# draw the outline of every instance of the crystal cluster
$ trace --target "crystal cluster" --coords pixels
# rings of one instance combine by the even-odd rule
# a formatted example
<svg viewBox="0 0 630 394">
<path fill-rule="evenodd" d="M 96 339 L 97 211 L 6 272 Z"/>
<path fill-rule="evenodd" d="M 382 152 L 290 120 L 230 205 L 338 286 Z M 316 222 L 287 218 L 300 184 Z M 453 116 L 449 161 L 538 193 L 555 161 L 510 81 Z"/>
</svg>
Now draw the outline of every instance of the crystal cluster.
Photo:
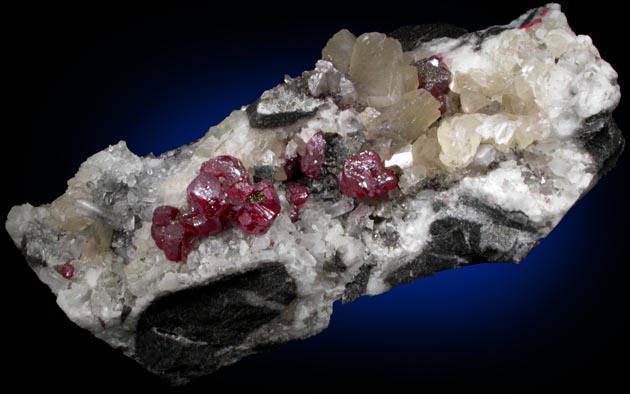
<svg viewBox="0 0 630 394">
<path fill-rule="evenodd" d="M 236 223 L 244 232 L 251 234 L 263 234 L 267 232 L 280 212 L 280 201 L 272 183 L 266 180 L 253 185 L 249 181 L 248 172 L 239 160 L 230 156 L 220 156 L 201 164 L 200 172 L 186 188 L 188 207 L 182 212 L 177 208 L 165 205 L 157 207 L 153 213 L 151 234 L 158 248 L 163 250 L 167 259 L 176 262 L 184 261 L 197 239 L 220 233 L 228 222 Z"/>
<path fill-rule="evenodd" d="M 67 192 L 49 205 L 36 207 L 26 204 L 12 208 L 5 227 L 37 275 L 57 295 L 57 303 L 74 322 L 172 382 L 181 383 L 213 371 L 272 345 L 316 334 L 327 327 L 334 301 L 350 302 L 360 296 L 380 294 L 397 285 L 441 271 L 480 262 L 520 261 L 551 231 L 573 204 L 612 168 L 625 143 L 611 115 L 621 96 L 614 69 L 602 59 L 588 36 L 574 34 L 557 3 L 529 11 L 507 25 L 471 33 L 447 24 L 406 26 L 388 34 L 339 31 L 326 44 L 314 68 L 265 92 L 254 103 L 233 112 L 198 141 L 159 156 L 137 157 L 121 142 L 89 158 L 69 182 Z"/>
</svg>

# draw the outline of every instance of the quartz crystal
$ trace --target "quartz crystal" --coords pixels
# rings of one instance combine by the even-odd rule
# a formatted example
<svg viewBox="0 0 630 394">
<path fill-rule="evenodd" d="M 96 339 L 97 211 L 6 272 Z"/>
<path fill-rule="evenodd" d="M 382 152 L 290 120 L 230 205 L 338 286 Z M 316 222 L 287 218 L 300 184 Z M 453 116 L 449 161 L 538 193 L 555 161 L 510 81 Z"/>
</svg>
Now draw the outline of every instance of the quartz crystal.
<svg viewBox="0 0 630 394">
<path fill-rule="evenodd" d="M 158 156 L 137 157 L 122 141 L 88 158 L 68 184 L 67 192 L 50 204 L 37 207 L 28 204 L 12 207 L 5 226 L 37 276 L 55 293 L 58 305 L 75 323 L 173 383 L 183 383 L 274 345 L 315 335 L 328 327 L 334 301 L 350 302 L 360 296 L 381 294 L 393 287 L 441 271 L 480 262 L 519 262 L 556 226 L 567 211 L 613 166 L 625 143 L 611 115 L 621 97 L 616 74 L 587 36 L 573 33 L 557 3 L 529 11 L 509 24 L 471 33 L 447 24 L 408 26 L 387 34 L 340 31 L 327 42 L 314 68 L 271 88 L 252 104 L 236 110 L 199 140 Z"/>
</svg>

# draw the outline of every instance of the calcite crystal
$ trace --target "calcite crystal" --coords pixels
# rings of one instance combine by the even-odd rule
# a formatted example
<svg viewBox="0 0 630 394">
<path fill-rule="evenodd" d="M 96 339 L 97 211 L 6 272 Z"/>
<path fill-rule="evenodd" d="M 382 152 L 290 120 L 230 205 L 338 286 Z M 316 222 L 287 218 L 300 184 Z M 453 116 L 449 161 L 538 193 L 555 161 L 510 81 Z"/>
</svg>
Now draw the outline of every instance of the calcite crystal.
<svg viewBox="0 0 630 394">
<path fill-rule="evenodd" d="M 263 93 L 253 104 L 235 111 L 199 140 L 159 156 L 137 157 L 121 142 L 89 158 L 69 182 L 66 193 L 50 204 L 38 207 L 26 204 L 12 208 L 5 227 L 35 273 L 56 295 L 58 304 L 72 321 L 175 384 L 219 369 L 261 349 L 317 334 L 328 326 L 334 301 L 350 302 L 360 296 L 380 294 L 397 285 L 444 270 L 481 262 L 518 262 L 555 227 L 572 205 L 612 168 L 625 143 L 611 115 L 621 96 L 614 69 L 602 59 L 588 36 L 574 34 L 557 3 L 529 11 L 509 24 L 471 33 L 446 24 L 403 27 L 389 34 L 338 32 L 328 41 L 314 69 Z"/>
</svg>

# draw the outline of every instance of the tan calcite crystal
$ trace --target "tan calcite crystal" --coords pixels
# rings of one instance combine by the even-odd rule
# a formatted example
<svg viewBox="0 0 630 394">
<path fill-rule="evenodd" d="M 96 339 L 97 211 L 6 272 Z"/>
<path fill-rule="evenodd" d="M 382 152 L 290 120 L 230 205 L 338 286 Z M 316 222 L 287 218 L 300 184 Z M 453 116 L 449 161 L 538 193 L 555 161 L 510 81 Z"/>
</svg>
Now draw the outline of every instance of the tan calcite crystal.
<svg viewBox="0 0 630 394">
<path fill-rule="evenodd" d="M 402 76 L 403 80 L 403 89 L 406 93 L 417 89 L 419 85 L 418 71 L 416 67 L 412 65 L 404 65 L 401 69 Z"/>
<path fill-rule="evenodd" d="M 490 102 L 489 98 L 482 93 L 470 90 L 464 90 L 460 95 L 460 100 L 462 111 L 466 113 L 474 113 L 487 106 Z"/>
<path fill-rule="evenodd" d="M 76 205 L 75 200 L 68 195 L 64 194 L 51 203 L 50 211 L 51 219 L 63 230 L 71 232 L 80 232 L 95 222 L 93 219 L 85 215 L 85 213 L 80 211 Z"/>
<path fill-rule="evenodd" d="M 336 69 L 346 74 L 349 72 L 351 56 L 352 56 L 354 45 L 356 40 L 356 36 L 346 29 L 342 29 L 334 35 L 327 43 L 322 52 L 322 59 L 330 61 L 334 65 Z"/>
<path fill-rule="evenodd" d="M 411 146 L 411 150 L 413 161 L 412 165 L 404 169 L 399 181 L 399 185 L 403 192 L 410 192 L 415 185 L 425 180 L 434 178 L 445 172 L 444 167 L 439 158 L 441 150 L 437 137 L 437 127 L 432 127 L 424 134 L 419 137 Z"/>
<path fill-rule="evenodd" d="M 440 104 L 430 93 L 423 89 L 417 89 L 403 95 L 397 102 L 383 110 L 380 115 L 373 123 L 368 126 L 366 135 L 368 139 L 372 139 L 387 138 L 392 140 L 396 146 L 412 143 L 421 135 L 440 117 Z"/>
<path fill-rule="evenodd" d="M 454 169 L 465 167 L 472 162 L 478 147 L 482 139 L 476 130 L 481 124 L 477 117 L 472 115 L 462 115 L 453 117 L 442 122 L 437 131 L 437 138 L 441 147 L 440 160 L 448 167 Z"/>
<path fill-rule="evenodd" d="M 396 40 L 388 37 L 381 33 L 366 33 L 357 38 L 352 54 L 350 65 L 349 74 L 360 96 L 365 99 L 368 105 L 378 108 L 383 108 L 394 103 L 405 93 L 406 89 L 418 87 L 410 76 L 411 72 L 403 54 L 401 44 Z"/>
<path fill-rule="evenodd" d="M 412 145 L 412 152 L 415 163 L 424 165 L 433 169 L 436 169 L 441 166 L 439 161 L 440 147 L 437 137 L 437 127 L 433 127 L 424 135 L 419 137 Z"/>
<path fill-rule="evenodd" d="M 100 255 L 102 255 L 104 251 L 111 247 L 111 244 L 113 231 L 112 227 L 99 222 L 96 222 L 86 229 L 86 241 L 83 247 L 81 255 L 82 257 L 87 259 L 96 258 Z"/>
</svg>

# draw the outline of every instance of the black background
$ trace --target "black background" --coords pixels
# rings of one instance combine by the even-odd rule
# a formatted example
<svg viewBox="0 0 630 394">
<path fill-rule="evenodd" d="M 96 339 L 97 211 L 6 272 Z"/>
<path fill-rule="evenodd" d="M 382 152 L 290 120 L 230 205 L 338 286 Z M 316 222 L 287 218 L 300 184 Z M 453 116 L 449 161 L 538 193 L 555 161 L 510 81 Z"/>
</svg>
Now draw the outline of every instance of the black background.
<svg viewBox="0 0 630 394">
<path fill-rule="evenodd" d="M 136 97 L 145 97 L 148 103 L 176 101 L 178 97 L 168 98 L 169 90 L 181 92 L 200 81 L 186 78 L 208 71 L 207 88 L 215 90 L 207 112 L 224 100 L 222 93 L 231 87 L 221 74 L 241 75 L 234 85 L 244 90 L 235 105 L 245 104 L 278 81 L 278 72 L 306 70 L 315 60 L 327 38 L 344 26 L 356 33 L 375 31 L 388 32 L 401 25 L 444 21 L 474 30 L 509 21 L 539 3 L 496 6 L 472 2 L 464 6 L 445 2 L 404 5 L 388 2 L 370 7 L 366 4 L 340 9 L 340 5 L 317 2 L 259 7 L 239 5 L 221 10 L 210 8 L 131 8 L 127 6 L 56 7 L 11 9 L 5 13 L 4 47 L 6 118 L 3 148 L 4 189 L 3 218 L 12 205 L 30 202 L 36 205 L 52 201 L 65 190 L 65 183 L 88 155 L 124 138 L 136 153 L 160 152 L 201 136 L 203 129 L 193 134 L 168 134 L 163 130 L 178 129 L 177 117 L 186 117 L 185 108 L 168 117 L 163 106 L 141 108 Z M 367 337 L 360 348 L 343 344 L 357 332 L 348 329 L 332 339 L 298 343 L 268 354 L 255 356 L 180 390 L 225 392 L 245 389 L 263 392 L 331 392 L 385 387 L 448 392 L 457 388 L 498 387 L 510 392 L 551 385 L 568 388 L 627 386 L 628 355 L 628 251 L 628 164 L 627 153 L 613 172 L 576 208 L 592 219 L 588 233 L 598 240 L 578 275 L 594 278 L 587 295 L 579 296 L 580 307 L 563 312 L 561 303 L 548 311 L 558 315 L 554 334 L 539 335 L 536 349 L 548 349 L 535 355 L 513 348 L 477 353 L 434 367 L 435 355 L 410 354 L 403 351 L 380 355 L 370 350 L 370 342 L 379 338 Z M 5 248 L 2 329 L 5 385 L 19 384 L 22 390 L 52 388 L 64 390 L 120 389 L 167 390 L 166 386 L 135 363 L 71 323 L 55 305 L 52 293 L 36 279 L 6 234 L 1 237 Z M 627 35 L 622 13 L 599 2 L 585 5 L 569 4 L 562 6 L 574 31 L 589 34 L 605 59 L 619 72 L 622 89 L 625 85 Z M 153 134 L 139 120 L 152 115 L 167 122 Z M 629 129 L 624 100 L 615 113 L 622 130 Z M 208 127 L 228 113 L 223 108 L 208 119 Z M 513 359 L 500 352 L 515 351 Z M 139 142 L 155 137 L 155 144 Z M 301 60 L 290 65 L 292 55 Z M 414 335 L 408 333 L 411 350 Z"/>
</svg>

